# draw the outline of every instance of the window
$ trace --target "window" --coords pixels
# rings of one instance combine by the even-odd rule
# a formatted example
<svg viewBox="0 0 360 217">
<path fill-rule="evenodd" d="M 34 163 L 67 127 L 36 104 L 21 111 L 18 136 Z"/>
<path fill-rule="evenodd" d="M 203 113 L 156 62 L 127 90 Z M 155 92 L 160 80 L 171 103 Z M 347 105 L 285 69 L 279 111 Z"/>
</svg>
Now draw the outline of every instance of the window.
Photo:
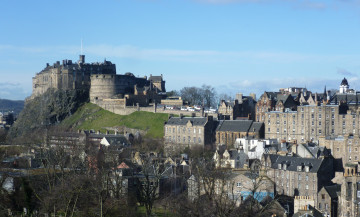
<svg viewBox="0 0 360 217">
<path fill-rule="evenodd" d="M 242 186 L 241 183 L 242 182 L 237 182 L 237 185 L 235 186 L 240 187 Z"/>
<path fill-rule="evenodd" d="M 298 174 L 298 180 L 301 180 L 301 174 Z"/>
<path fill-rule="evenodd" d="M 308 184 L 306 184 L 305 187 L 305 189 L 309 189 Z"/>
<path fill-rule="evenodd" d="M 175 126 L 173 129 L 173 133 L 175 133 Z"/>
<path fill-rule="evenodd" d="M 199 134 L 201 134 L 201 129 L 199 129 Z"/>
<path fill-rule="evenodd" d="M 319 126 L 321 126 L 321 121 L 319 121 Z"/>
<path fill-rule="evenodd" d="M 324 200 L 325 198 L 325 194 L 321 194 L 321 199 Z"/>
<path fill-rule="evenodd" d="M 201 143 L 201 138 L 199 136 L 198 141 L 198 143 Z"/>
<path fill-rule="evenodd" d="M 309 179 L 308 175 L 306 175 L 305 180 L 308 181 Z"/>
<path fill-rule="evenodd" d="M 268 128 L 268 132 L 270 132 L 270 128 Z"/>
<path fill-rule="evenodd" d="M 321 204 L 320 202 L 318 208 L 321 209 Z"/>
<path fill-rule="evenodd" d="M 196 128 L 194 128 L 194 134 L 196 134 Z"/>
<path fill-rule="evenodd" d="M 284 125 L 286 125 L 286 121 L 284 121 Z"/>
<path fill-rule="evenodd" d="M 328 204 L 326 202 L 325 207 L 326 211 L 328 208 Z"/>
<path fill-rule="evenodd" d="M 331 117 L 332 117 L 333 120 L 334 118 L 334 114 L 333 113 Z"/>
<path fill-rule="evenodd" d="M 334 126 L 334 121 L 332 121 L 332 126 Z"/>
<path fill-rule="evenodd" d="M 192 142 L 191 141 L 191 139 L 189 135 L 188 137 L 188 143 Z"/>
<path fill-rule="evenodd" d="M 196 137 L 193 137 L 193 143 L 196 143 Z"/>
<path fill-rule="evenodd" d="M 302 171 L 302 166 L 297 166 L 297 171 Z M 300 174 L 299 175 L 300 177 Z M 300 180 L 300 179 L 299 178 L 299 180 Z"/>
</svg>

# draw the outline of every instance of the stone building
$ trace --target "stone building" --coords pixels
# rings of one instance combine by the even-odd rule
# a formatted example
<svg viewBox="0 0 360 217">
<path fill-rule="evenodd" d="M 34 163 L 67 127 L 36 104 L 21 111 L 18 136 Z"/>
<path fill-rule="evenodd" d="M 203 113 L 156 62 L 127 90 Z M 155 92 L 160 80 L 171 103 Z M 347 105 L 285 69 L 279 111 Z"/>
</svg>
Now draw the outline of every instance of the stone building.
<svg viewBox="0 0 360 217">
<path fill-rule="evenodd" d="M 360 160 L 360 140 L 359 136 L 344 136 L 332 137 L 328 136 L 330 137 L 321 137 L 319 140 L 319 144 L 326 147 L 326 148 L 331 150 L 331 153 L 334 158 L 343 160 L 342 161 L 342 165 L 344 166 L 347 164 L 353 165 L 357 165 Z"/>
<path fill-rule="evenodd" d="M 256 122 L 251 120 L 221 120 L 218 125 L 216 129 L 216 144 L 219 145 L 223 145 L 232 146 L 234 145 L 237 138 L 240 138 L 247 137 L 260 139 L 264 137 L 264 124 L 260 122 Z"/>
<path fill-rule="evenodd" d="M 164 136 L 165 144 L 182 149 L 186 147 L 192 148 L 196 147 L 200 147 L 211 146 L 215 143 L 215 132 L 217 121 L 213 120 L 213 116 L 201 117 L 185 117 L 181 114 L 180 117 L 170 117 L 168 121 L 164 124 Z"/>
<path fill-rule="evenodd" d="M 243 150 L 237 149 L 224 149 L 220 148 L 215 151 L 213 158 L 215 165 L 216 168 L 244 168 L 245 165 L 249 166 L 249 158 L 246 153 L 245 154 Z"/>
<path fill-rule="evenodd" d="M 322 212 L 324 216 L 334 217 L 338 216 L 338 196 L 341 192 L 341 185 L 336 184 L 329 186 L 325 186 L 319 191 L 318 196 L 318 202 L 317 206 L 318 210 Z"/>
<path fill-rule="evenodd" d="M 271 111 L 277 111 L 282 112 L 286 110 L 289 111 L 296 110 L 297 104 L 297 103 L 294 99 L 293 95 L 289 93 L 275 92 L 267 92 L 265 91 L 258 101 L 255 108 L 256 116 L 256 121 L 260 121 L 264 122 L 265 120 L 265 113 Z M 295 98 L 297 98 L 297 95 L 295 95 Z"/>
<path fill-rule="evenodd" d="M 308 158 L 302 158 L 291 156 L 269 155 L 263 155 L 262 164 L 267 172 L 268 177 L 273 180 L 276 186 L 276 190 L 278 194 L 282 194 L 290 196 L 309 196 L 315 199 L 315 204 L 318 204 L 317 197 L 318 191 L 324 186 L 331 185 L 330 180 L 334 177 L 333 160 L 332 158 L 328 157 L 322 159 Z"/>
<path fill-rule="evenodd" d="M 360 215 L 360 174 L 357 166 L 352 166 L 348 167 L 345 167 L 344 172 L 336 179 L 336 183 L 341 185 L 341 192 L 338 196 L 338 216 L 345 217 L 356 217 Z"/>
<path fill-rule="evenodd" d="M 41 72 L 37 73 L 33 79 L 33 92 L 32 97 L 40 95 L 44 93 L 51 88 L 64 90 L 83 89 L 90 89 L 90 76 L 94 74 L 102 74 L 107 75 L 116 74 L 116 69 L 115 64 L 113 64 L 109 61 L 105 61 L 101 63 L 85 63 L 85 55 L 80 55 L 80 59 L 77 63 L 73 63 L 72 60 L 63 60 L 61 65 L 60 61 L 58 61 L 51 66 L 47 63 L 45 68 Z"/>
<path fill-rule="evenodd" d="M 256 103 L 254 94 L 251 95 L 253 96 L 243 96 L 240 92 L 239 94 L 238 92 L 237 97 L 234 101 L 227 101 L 223 100 L 221 101 L 218 109 L 219 119 L 226 120 L 246 119 L 250 120 L 254 120 L 255 118 L 255 107 Z"/>
<path fill-rule="evenodd" d="M 271 111 L 265 112 L 265 138 L 274 138 L 293 142 L 294 141 L 303 143 L 309 141 L 318 142 L 319 138 L 329 136 L 333 137 L 342 136 L 354 136 L 358 137 L 360 134 L 360 107 L 358 106 L 360 103 L 360 93 L 356 93 L 347 89 L 347 93 L 339 93 L 342 91 L 330 96 L 330 92 L 325 90 L 323 94 L 312 94 L 305 96 L 304 94 L 300 94 L 299 103 L 296 110 L 292 111 L 288 110 L 282 111 Z M 340 90 L 343 87 L 344 80 L 340 86 Z"/>
</svg>

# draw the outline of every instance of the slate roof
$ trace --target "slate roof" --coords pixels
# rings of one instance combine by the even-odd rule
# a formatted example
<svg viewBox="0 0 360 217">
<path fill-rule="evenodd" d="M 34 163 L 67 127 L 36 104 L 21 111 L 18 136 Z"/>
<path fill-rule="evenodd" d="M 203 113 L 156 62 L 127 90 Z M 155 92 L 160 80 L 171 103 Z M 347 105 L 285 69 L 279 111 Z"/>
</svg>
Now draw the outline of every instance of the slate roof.
<svg viewBox="0 0 360 217">
<path fill-rule="evenodd" d="M 251 120 L 223 120 L 221 121 L 220 121 L 216 131 L 225 131 L 242 132 L 248 132 L 251 126 L 253 121 Z"/>
<path fill-rule="evenodd" d="M 297 166 L 309 166 L 309 172 L 316 173 L 320 168 L 323 161 L 323 159 L 309 158 L 303 158 L 291 156 L 287 156 L 273 155 L 274 156 L 269 155 L 267 156 L 271 156 L 271 168 L 276 169 L 278 169 L 278 164 L 284 164 L 288 165 L 286 170 L 293 171 L 297 171 Z"/>
<path fill-rule="evenodd" d="M 268 98 L 272 99 L 276 99 L 278 94 L 280 93 L 278 92 L 264 92 L 267 94 Z"/>
<path fill-rule="evenodd" d="M 326 186 L 324 187 L 326 191 L 327 191 L 331 198 L 336 198 L 338 197 L 337 192 L 340 192 L 341 190 L 341 185 L 337 184 L 336 185 L 328 186 Z"/>
<path fill-rule="evenodd" d="M 108 141 L 111 146 L 118 145 L 125 145 L 129 144 L 129 143 L 125 137 L 121 135 L 111 136 L 107 135 L 106 137 L 105 135 L 106 140 Z"/>
<path fill-rule="evenodd" d="M 207 122 L 207 118 L 205 117 L 181 117 L 183 118 L 177 117 L 171 117 L 167 122 L 168 125 L 185 125 L 189 122 L 187 121 L 191 121 L 192 124 L 196 126 L 204 126 Z"/>
</svg>

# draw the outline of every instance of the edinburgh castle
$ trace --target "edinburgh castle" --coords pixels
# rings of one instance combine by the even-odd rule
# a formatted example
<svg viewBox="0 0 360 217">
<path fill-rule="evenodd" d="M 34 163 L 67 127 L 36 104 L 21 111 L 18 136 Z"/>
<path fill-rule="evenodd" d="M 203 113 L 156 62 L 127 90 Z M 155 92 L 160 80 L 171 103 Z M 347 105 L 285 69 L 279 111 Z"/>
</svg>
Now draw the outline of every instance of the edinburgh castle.
<svg viewBox="0 0 360 217">
<path fill-rule="evenodd" d="M 165 82 L 162 76 L 136 77 L 131 73 L 125 73 L 124 75 L 116 74 L 116 66 L 109 61 L 90 63 L 85 63 L 85 55 L 80 55 L 79 61 L 75 63 L 70 60 L 63 60 L 62 64 L 58 61 L 52 65 L 46 64 L 46 67 L 33 78 L 33 93 L 31 99 L 44 93 L 49 89 L 62 90 L 75 90 L 80 89 L 89 91 L 90 98 L 90 102 L 100 105 L 102 107 L 112 106 L 118 107 L 135 106 L 147 106 L 151 103 L 159 103 L 164 95 L 165 91 Z"/>
</svg>

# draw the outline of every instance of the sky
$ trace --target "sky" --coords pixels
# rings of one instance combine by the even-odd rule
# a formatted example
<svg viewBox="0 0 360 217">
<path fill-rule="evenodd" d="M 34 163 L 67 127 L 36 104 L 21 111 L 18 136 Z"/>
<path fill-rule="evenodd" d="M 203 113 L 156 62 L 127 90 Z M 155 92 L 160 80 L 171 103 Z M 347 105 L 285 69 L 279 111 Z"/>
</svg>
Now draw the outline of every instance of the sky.
<svg viewBox="0 0 360 217">
<path fill-rule="evenodd" d="M 259 96 L 265 91 L 276 91 L 280 88 L 293 87 L 305 87 L 314 92 L 323 92 L 325 86 L 329 89 L 338 89 L 344 76 L 348 79 L 350 87 L 360 91 L 360 0 L 106 0 L 102 1 L 82 0 L 71 1 L 25 0 L 2 0 L 0 10 L 0 98 L 11 99 L 23 99 L 32 93 L 32 77 L 43 69 L 46 64 L 66 59 L 77 61 L 81 52 L 81 40 L 83 44 L 83 52 L 86 56 L 86 62 L 101 62 L 105 59 L 116 64 L 118 74 L 130 72 L 137 76 L 159 75 L 163 73 L 167 90 L 178 90 L 187 86 L 200 86 L 204 84 L 214 86 L 218 93 L 225 93 L 232 96 L 239 92 L 244 94 L 255 93 Z"/>
</svg>

